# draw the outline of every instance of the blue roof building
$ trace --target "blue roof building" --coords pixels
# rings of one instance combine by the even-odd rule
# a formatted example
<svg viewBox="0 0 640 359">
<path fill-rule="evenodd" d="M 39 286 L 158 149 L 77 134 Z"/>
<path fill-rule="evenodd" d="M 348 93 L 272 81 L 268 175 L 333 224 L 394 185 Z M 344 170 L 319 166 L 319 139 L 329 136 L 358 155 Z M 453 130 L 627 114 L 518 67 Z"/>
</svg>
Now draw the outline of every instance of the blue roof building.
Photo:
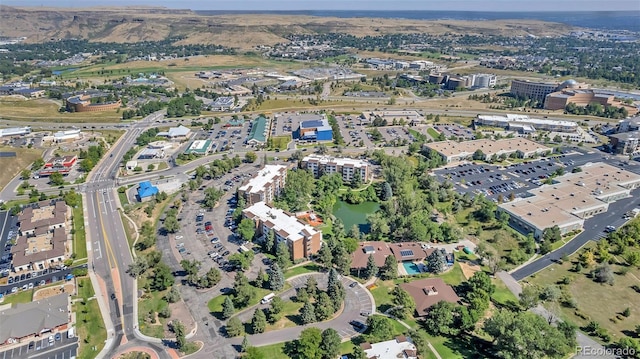
<svg viewBox="0 0 640 359">
<path fill-rule="evenodd" d="M 303 121 L 301 122 L 299 127 L 293 134 L 294 139 L 302 140 L 319 141 L 330 141 L 333 139 L 332 134 L 332 128 L 329 124 L 327 119 L 323 118 L 318 119 Z"/>
<path fill-rule="evenodd" d="M 150 181 L 145 181 L 140 183 L 138 188 L 137 191 L 137 196 L 139 201 L 143 201 L 155 195 L 159 192 L 158 188 L 152 185 Z"/>
</svg>

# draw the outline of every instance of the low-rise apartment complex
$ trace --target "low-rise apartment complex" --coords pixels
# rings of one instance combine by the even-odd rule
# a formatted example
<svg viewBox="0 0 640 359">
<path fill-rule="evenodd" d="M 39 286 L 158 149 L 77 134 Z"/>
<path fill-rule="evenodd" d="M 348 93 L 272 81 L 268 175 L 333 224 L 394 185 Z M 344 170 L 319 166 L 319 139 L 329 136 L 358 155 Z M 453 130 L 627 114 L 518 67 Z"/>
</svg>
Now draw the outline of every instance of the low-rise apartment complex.
<svg viewBox="0 0 640 359">
<path fill-rule="evenodd" d="M 285 242 L 290 250 L 292 260 L 296 260 L 309 257 L 319 251 L 322 241 L 322 233 L 311 226 L 300 220 L 293 215 L 282 210 L 270 206 L 264 202 L 258 202 L 242 211 L 244 217 L 253 220 L 256 224 L 258 236 L 266 236 L 269 231 L 273 231 L 277 243 Z"/>
<path fill-rule="evenodd" d="M 282 165 L 267 165 L 262 169 L 252 178 L 245 184 L 238 189 L 238 195 L 244 198 L 247 205 L 252 205 L 259 202 L 271 203 L 276 196 L 280 194 L 286 183 L 287 167 Z"/>
<path fill-rule="evenodd" d="M 640 153 L 640 131 L 633 131 L 629 132 L 624 132 L 608 135 L 612 152 L 619 154 L 632 155 Z"/>
<path fill-rule="evenodd" d="M 553 150 L 548 147 L 524 138 L 512 138 L 510 139 L 493 140 L 485 139 L 461 142 L 449 141 L 432 142 L 425 145 L 428 148 L 440 154 L 447 163 L 471 159 L 474 153 L 479 150 L 482 152 L 484 161 L 496 156 L 506 155 L 509 156 L 514 154 L 519 158 L 528 158 L 549 153 Z"/>
<path fill-rule="evenodd" d="M 562 234 L 583 228 L 584 220 L 593 216 L 607 211 L 610 203 L 629 196 L 632 189 L 640 187 L 640 175 L 600 162 L 583 166 L 581 172 L 567 174 L 557 178 L 554 184 L 542 186 L 529 191 L 530 197 L 499 205 L 498 210 L 503 211 L 509 214 L 511 224 L 517 228 L 533 234 L 537 238 L 541 238 L 544 229 L 558 226 Z"/>
<path fill-rule="evenodd" d="M 371 174 L 369 163 L 365 160 L 316 155 L 310 155 L 303 158 L 301 165 L 303 169 L 310 170 L 314 175 L 317 178 L 325 174 L 332 174 L 336 173 L 340 174 L 344 182 L 351 182 L 355 176 L 360 177 L 362 182 L 367 182 Z"/>
</svg>

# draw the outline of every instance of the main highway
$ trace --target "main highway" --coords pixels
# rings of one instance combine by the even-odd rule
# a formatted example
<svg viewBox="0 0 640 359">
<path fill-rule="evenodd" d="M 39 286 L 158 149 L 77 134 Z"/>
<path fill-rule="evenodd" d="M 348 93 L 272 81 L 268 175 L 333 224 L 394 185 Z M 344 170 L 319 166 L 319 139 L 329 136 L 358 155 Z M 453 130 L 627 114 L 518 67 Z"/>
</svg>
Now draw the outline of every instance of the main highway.
<svg viewBox="0 0 640 359">
<path fill-rule="evenodd" d="M 102 307 L 106 304 L 109 308 L 101 308 L 103 315 L 107 314 L 110 318 L 104 318 L 107 325 L 108 336 L 107 345 L 108 356 L 113 357 L 122 345 L 142 345 L 153 349 L 163 358 L 169 357 L 161 345 L 149 341 L 137 331 L 137 297 L 135 280 L 125 272 L 133 260 L 118 208 L 114 184 L 122 157 L 134 144 L 137 137 L 156 120 L 163 118 L 163 113 L 157 112 L 132 125 L 92 171 L 84 187 L 84 205 L 90 263 L 90 269 L 97 278 L 99 284 L 96 293 L 101 296 Z"/>
</svg>

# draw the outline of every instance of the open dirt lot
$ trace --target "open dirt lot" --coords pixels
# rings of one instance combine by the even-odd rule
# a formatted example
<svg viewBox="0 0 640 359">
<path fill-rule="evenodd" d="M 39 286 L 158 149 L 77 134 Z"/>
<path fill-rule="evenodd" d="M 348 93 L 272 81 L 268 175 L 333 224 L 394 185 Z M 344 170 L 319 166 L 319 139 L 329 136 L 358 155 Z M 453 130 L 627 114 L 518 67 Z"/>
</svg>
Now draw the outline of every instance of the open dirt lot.
<svg viewBox="0 0 640 359">
<path fill-rule="evenodd" d="M 0 173 L 0 189 L 7 185 L 10 181 L 24 169 L 29 167 L 36 159 L 42 157 L 42 150 L 36 149 L 5 147 L 0 147 L 0 152 L 16 152 L 16 157 L 0 157 L 0 166 L 3 170 Z"/>
<path fill-rule="evenodd" d="M 482 270 L 480 266 L 467 262 L 460 262 L 460 267 L 462 270 L 463 274 L 467 280 L 468 279 L 471 278 L 475 273 Z"/>
<path fill-rule="evenodd" d="M 34 292 L 33 297 L 33 301 L 35 301 L 53 296 L 62 293 L 66 293 L 74 295 L 75 293 L 75 284 L 72 280 L 72 282 L 66 282 L 62 285 L 57 285 L 41 289 Z"/>
<path fill-rule="evenodd" d="M 0 99 L 0 113 L 3 118 L 11 120 L 24 121 L 31 123 L 40 122 L 56 122 L 60 123 L 67 122 L 73 123 L 94 122 L 118 122 L 122 116 L 115 111 L 117 110 L 103 112 L 71 113 L 66 112 L 62 113 L 58 111 L 62 104 L 50 99 L 36 99 L 28 100 L 21 96 L 13 96 Z"/>
</svg>

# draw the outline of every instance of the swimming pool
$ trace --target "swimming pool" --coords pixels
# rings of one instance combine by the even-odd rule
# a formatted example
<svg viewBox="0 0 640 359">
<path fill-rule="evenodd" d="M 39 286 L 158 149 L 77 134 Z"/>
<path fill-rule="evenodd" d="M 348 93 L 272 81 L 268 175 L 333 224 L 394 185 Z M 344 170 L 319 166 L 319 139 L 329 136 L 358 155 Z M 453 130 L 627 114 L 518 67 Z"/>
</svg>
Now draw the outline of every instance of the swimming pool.
<svg viewBox="0 0 640 359">
<path fill-rule="evenodd" d="M 404 267 L 407 273 L 410 275 L 420 274 L 421 272 L 417 264 L 416 264 L 412 262 L 403 262 L 402 264 Z"/>
</svg>

